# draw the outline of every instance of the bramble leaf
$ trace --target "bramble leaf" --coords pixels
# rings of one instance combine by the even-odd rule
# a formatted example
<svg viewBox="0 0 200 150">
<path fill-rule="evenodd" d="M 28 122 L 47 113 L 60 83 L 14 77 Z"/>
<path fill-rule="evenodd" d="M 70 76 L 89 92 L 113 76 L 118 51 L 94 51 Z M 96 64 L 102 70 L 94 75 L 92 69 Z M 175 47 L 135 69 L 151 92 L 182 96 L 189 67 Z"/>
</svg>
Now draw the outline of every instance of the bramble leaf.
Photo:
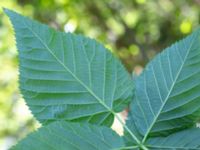
<svg viewBox="0 0 200 150">
<path fill-rule="evenodd" d="M 120 136 L 110 129 L 111 128 L 105 127 L 97 126 L 86 123 L 72 123 L 62 121 L 51 123 L 50 124 L 45 126 L 41 128 L 37 131 L 29 135 L 10 150 L 67 150 L 84 150 L 82 149 L 89 150 L 112 150 L 117 149 L 124 146 L 123 141 Z"/>
<path fill-rule="evenodd" d="M 193 128 L 178 132 L 177 132 L 166 137 L 162 137 L 150 138 L 147 142 L 146 144 L 153 150 L 161 150 L 159 149 L 168 150 L 176 149 L 187 150 L 200 150 L 200 129 L 198 128 Z"/>
<path fill-rule="evenodd" d="M 113 116 L 117 112 L 122 111 L 128 104 L 132 96 L 132 91 L 131 78 L 122 65 L 109 51 L 100 44 L 94 40 L 78 35 L 56 31 L 43 24 L 33 21 L 14 12 L 6 9 L 5 11 L 11 20 L 15 30 L 16 35 L 17 47 L 19 51 L 20 69 L 20 88 L 23 96 L 35 117 L 43 124 L 58 120 L 79 121 L 90 122 L 90 123 L 111 125 L 113 121 Z"/>
<path fill-rule="evenodd" d="M 169 135 L 169 139 L 171 136 L 171 134 L 175 134 L 179 131 L 188 128 L 192 127 L 196 124 L 200 117 L 200 48 L 200 34 L 198 30 L 189 36 L 166 49 L 160 54 L 155 57 L 147 66 L 143 72 L 140 76 L 136 78 L 135 83 L 135 97 L 131 104 L 129 116 L 127 123 L 127 125 L 137 137 L 144 144 L 149 137 L 160 137 Z M 130 135 L 126 132 L 126 136 Z M 131 144 L 129 141 L 129 145 Z"/>
</svg>

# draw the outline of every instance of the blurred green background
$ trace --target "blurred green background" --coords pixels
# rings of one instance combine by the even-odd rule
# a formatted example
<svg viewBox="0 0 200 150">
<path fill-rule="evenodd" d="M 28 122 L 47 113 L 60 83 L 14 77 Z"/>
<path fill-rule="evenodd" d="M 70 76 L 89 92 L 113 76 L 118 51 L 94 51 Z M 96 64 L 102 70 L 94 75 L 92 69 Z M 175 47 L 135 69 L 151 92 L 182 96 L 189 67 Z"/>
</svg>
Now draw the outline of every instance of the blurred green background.
<svg viewBox="0 0 200 150">
<path fill-rule="evenodd" d="M 6 7 L 12 9 L 32 18 L 40 21 L 62 31 L 80 33 L 96 39 L 101 42 L 122 60 L 129 72 L 136 71 L 140 71 L 149 60 L 157 53 L 167 46 L 188 34 L 198 27 L 200 16 L 200 0 L 179 0 L 175 1 L 171 0 L 160 0 L 158 1 L 148 0 L 67 0 L 0 0 L 0 86 L 0 149 L 3 150 L 7 149 L 28 133 L 40 126 L 38 122 L 36 122 L 26 106 L 19 92 L 17 80 L 18 80 L 18 63 L 17 54 L 12 27 L 8 19 L 2 11 L 2 7 Z"/>
</svg>

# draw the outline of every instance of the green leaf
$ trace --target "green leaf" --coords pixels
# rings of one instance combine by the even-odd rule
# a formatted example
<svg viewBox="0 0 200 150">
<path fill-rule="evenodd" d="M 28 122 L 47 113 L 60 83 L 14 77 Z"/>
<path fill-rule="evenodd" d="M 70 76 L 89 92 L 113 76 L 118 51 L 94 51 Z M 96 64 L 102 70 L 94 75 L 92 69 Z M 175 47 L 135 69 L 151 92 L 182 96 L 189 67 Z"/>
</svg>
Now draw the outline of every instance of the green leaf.
<svg viewBox="0 0 200 150">
<path fill-rule="evenodd" d="M 190 129 L 189 129 L 175 133 L 166 137 L 162 137 L 150 138 L 146 143 L 150 149 L 155 150 L 161 150 L 159 149 L 166 150 L 178 149 L 181 150 L 200 150 L 200 129 L 198 128 L 192 128 Z"/>
<path fill-rule="evenodd" d="M 131 105 L 128 123 L 127 124 L 130 129 L 133 128 L 132 132 L 144 143 L 148 137 L 155 136 L 165 136 L 175 132 L 195 125 L 197 121 L 200 117 L 200 80 L 200 37 L 199 30 L 198 30 L 186 38 L 178 42 L 165 50 L 151 61 L 140 76 L 136 78 L 135 87 L 135 97 Z"/>
<path fill-rule="evenodd" d="M 33 21 L 10 10 L 4 9 L 5 12 L 11 20 L 15 30 L 16 35 L 17 47 L 19 51 L 20 69 L 20 88 L 27 103 L 35 117 L 43 124 L 57 120 L 80 121 L 101 124 L 111 125 L 113 121 L 113 116 L 117 112 L 122 111 L 128 104 L 132 96 L 132 88 L 130 76 L 125 70 L 121 63 L 104 47 L 99 43 L 94 40 L 78 35 L 60 32 L 40 23 Z"/>
<path fill-rule="evenodd" d="M 81 149 L 88 150 L 113 150 L 124 146 L 122 138 L 109 128 L 95 125 L 93 125 L 86 123 L 71 123 L 63 121 L 58 121 L 60 122 L 55 122 L 41 128 L 37 131 L 32 133 L 25 138 L 12 148 L 12 150 L 67 150 L 83 150 Z"/>
</svg>

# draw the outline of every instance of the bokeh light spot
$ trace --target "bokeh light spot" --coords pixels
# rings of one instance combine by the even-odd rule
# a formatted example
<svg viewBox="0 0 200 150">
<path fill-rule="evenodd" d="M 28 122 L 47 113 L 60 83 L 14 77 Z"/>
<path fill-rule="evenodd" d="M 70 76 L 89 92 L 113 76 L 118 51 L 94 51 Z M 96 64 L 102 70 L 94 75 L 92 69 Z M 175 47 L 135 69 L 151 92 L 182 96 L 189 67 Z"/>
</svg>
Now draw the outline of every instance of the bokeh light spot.
<svg viewBox="0 0 200 150">
<path fill-rule="evenodd" d="M 139 53 L 139 47 L 137 45 L 133 44 L 129 47 L 129 52 L 133 55 L 138 55 Z"/>
<path fill-rule="evenodd" d="M 74 20 L 69 20 L 68 23 L 65 24 L 64 28 L 65 32 L 74 32 L 75 31 L 77 26 L 77 22 Z"/>
<path fill-rule="evenodd" d="M 180 26 L 180 31 L 185 34 L 186 34 L 190 33 L 192 29 L 192 25 L 190 21 L 189 20 L 186 20 L 182 21 L 182 22 Z"/>
<path fill-rule="evenodd" d="M 146 3 L 146 0 L 137 0 L 135 1 L 139 4 L 143 4 Z"/>
</svg>

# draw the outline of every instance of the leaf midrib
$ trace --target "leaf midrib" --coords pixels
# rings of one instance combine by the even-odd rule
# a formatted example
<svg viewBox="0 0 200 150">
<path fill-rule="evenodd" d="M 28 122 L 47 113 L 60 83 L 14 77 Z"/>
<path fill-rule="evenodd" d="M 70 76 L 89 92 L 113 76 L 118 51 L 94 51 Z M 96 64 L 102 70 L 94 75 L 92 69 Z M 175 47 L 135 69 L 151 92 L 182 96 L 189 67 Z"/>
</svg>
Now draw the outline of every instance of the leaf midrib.
<svg viewBox="0 0 200 150">
<path fill-rule="evenodd" d="M 180 74 L 182 70 L 185 63 L 185 61 L 186 61 L 191 49 L 196 37 L 198 34 L 194 37 L 193 36 L 193 40 L 190 45 L 184 58 L 184 60 L 182 60 L 182 64 L 179 70 L 178 71 L 176 76 L 172 84 L 166 97 L 161 106 L 161 107 L 158 112 L 150 126 L 147 131 L 142 141 L 142 143 L 146 143 L 145 142 L 151 130 L 156 122 L 158 118 L 161 113 L 161 112 L 165 105 L 173 89 Z"/>
</svg>

